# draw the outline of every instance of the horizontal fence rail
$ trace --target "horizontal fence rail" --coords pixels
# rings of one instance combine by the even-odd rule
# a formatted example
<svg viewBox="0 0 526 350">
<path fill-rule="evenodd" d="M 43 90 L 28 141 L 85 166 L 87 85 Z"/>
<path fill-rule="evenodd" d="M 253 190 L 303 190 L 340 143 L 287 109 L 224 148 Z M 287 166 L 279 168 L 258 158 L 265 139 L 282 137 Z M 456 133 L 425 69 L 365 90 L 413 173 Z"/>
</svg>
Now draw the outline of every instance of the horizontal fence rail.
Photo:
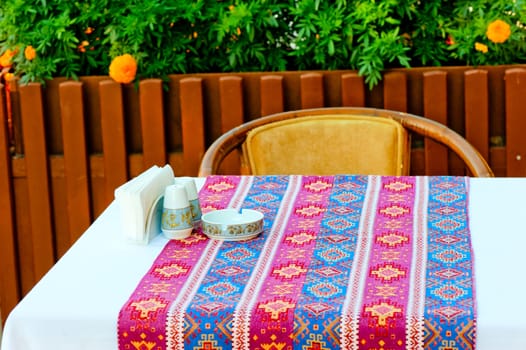
<svg viewBox="0 0 526 350">
<path fill-rule="evenodd" d="M 142 81 L 137 86 L 117 84 L 106 77 L 84 77 L 77 81 L 54 79 L 44 85 L 33 83 L 22 86 L 12 82 L 0 88 L 0 261 L 0 306 L 4 319 L 16 304 L 66 251 L 113 199 L 115 188 L 153 165 L 171 164 L 177 176 L 195 176 L 206 147 L 224 132 L 242 123 L 268 114 L 297 109 L 344 106 L 383 108 L 421 115 L 447 125 L 467 138 L 487 160 L 497 176 L 526 176 L 526 139 L 523 135 L 526 124 L 526 66 L 471 68 L 467 67 L 400 69 L 386 71 L 381 84 L 369 91 L 361 77 L 352 71 L 329 71 L 172 75 L 167 83 L 155 78 Z M 437 174 L 466 175 L 462 162 L 438 144 L 424 140 L 414 139 L 410 172 L 414 175 Z M 222 168 L 225 173 L 238 173 L 238 159 L 231 157 Z"/>
</svg>

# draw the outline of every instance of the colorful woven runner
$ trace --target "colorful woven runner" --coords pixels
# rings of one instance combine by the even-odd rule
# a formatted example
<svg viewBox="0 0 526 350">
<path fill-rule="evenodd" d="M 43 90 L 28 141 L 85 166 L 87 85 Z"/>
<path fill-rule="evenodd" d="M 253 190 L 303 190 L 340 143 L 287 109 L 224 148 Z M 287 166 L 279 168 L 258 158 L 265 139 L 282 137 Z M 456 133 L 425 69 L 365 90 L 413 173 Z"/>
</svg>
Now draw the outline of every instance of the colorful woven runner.
<svg viewBox="0 0 526 350">
<path fill-rule="evenodd" d="M 387 349 L 474 349 L 476 324 L 473 264 L 468 222 L 468 177 L 309 176 L 212 176 L 207 178 L 199 196 L 203 212 L 230 207 L 255 209 L 265 213 L 264 232 L 255 239 L 241 242 L 227 242 L 212 240 L 196 231 L 189 239 L 169 241 L 121 310 L 118 322 L 119 349 L 264 350 Z"/>
</svg>

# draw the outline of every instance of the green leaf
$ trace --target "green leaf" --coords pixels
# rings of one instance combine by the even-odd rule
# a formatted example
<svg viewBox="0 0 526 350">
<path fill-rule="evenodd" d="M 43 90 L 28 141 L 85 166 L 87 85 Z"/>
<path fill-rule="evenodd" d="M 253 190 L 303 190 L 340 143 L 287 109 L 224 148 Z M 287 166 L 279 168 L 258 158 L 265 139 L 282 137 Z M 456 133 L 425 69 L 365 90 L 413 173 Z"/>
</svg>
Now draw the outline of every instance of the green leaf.
<svg viewBox="0 0 526 350">
<path fill-rule="evenodd" d="M 328 45 L 328 53 L 331 57 L 332 56 L 335 54 L 335 49 L 334 42 L 331 40 L 329 40 Z"/>
</svg>

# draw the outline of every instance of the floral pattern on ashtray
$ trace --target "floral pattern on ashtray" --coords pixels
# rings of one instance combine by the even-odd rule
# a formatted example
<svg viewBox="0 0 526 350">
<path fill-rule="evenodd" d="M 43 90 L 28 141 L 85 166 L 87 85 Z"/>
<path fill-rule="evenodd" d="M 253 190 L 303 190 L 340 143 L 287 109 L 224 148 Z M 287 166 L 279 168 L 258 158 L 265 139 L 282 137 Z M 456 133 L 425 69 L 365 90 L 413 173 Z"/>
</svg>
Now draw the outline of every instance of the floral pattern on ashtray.
<svg viewBox="0 0 526 350">
<path fill-rule="evenodd" d="M 206 235 L 213 236 L 217 236 L 221 235 L 222 231 L 220 225 L 209 224 L 207 223 L 203 223 L 202 226 L 202 230 Z"/>
</svg>

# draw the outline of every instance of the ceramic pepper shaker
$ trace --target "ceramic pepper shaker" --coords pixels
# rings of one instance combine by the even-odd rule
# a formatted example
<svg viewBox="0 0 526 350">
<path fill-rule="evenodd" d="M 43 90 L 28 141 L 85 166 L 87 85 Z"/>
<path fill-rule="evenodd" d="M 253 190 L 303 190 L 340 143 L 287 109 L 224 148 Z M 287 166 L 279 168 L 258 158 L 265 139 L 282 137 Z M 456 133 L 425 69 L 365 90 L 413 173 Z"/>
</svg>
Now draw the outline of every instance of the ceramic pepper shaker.
<svg viewBox="0 0 526 350">
<path fill-rule="evenodd" d="M 192 219 L 194 227 L 198 225 L 201 220 L 202 213 L 199 201 L 197 188 L 194 179 L 185 177 L 181 178 L 175 179 L 175 184 L 179 184 L 184 186 L 188 197 L 192 214 Z"/>
</svg>

